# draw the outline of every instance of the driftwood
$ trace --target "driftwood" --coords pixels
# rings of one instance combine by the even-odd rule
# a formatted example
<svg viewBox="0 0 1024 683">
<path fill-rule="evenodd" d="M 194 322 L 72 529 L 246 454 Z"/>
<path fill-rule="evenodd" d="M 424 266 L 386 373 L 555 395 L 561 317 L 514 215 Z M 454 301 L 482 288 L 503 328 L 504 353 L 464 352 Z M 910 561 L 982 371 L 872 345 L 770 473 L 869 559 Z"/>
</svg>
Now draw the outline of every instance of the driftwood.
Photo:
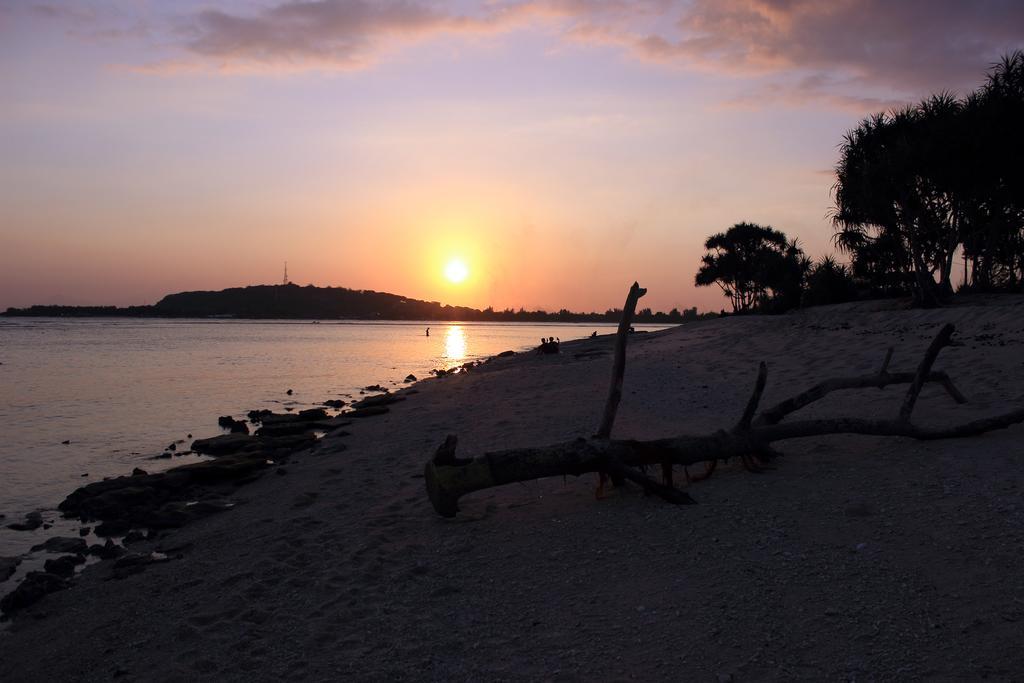
<svg viewBox="0 0 1024 683">
<path fill-rule="evenodd" d="M 921 388 L 928 382 L 939 384 L 958 404 L 968 401 L 945 373 L 931 370 L 938 354 L 950 341 L 955 326 L 946 324 L 931 343 L 915 372 L 891 373 L 887 370 L 894 351 L 890 348 L 879 371 L 871 375 L 829 379 L 758 414 L 758 409 L 767 378 L 767 365 L 761 362 L 752 394 L 734 427 L 707 434 L 678 436 L 644 441 L 610 439 L 610 435 L 622 389 L 629 324 L 639 297 L 646 291 L 633 283 L 618 331 L 611 387 L 601 423 L 596 436 L 546 446 L 495 451 L 468 460 L 455 457 L 457 438 L 450 434 L 425 469 L 426 490 L 433 507 L 441 516 L 452 517 L 457 513 L 459 497 L 481 489 L 551 476 L 578 475 L 594 472 L 610 476 L 617 485 L 626 479 L 640 485 L 647 493 L 677 504 L 694 502 L 690 495 L 672 486 L 672 467 L 705 463 L 709 474 L 717 462 L 736 457 L 749 469 L 755 471 L 779 454 L 771 448 L 773 443 L 789 439 L 835 434 L 862 434 L 930 440 L 969 437 L 1024 422 L 1024 408 L 988 418 L 940 428 L 924 428 L 910 421 Z M 909 386 L 897 416 L 889 419 L 868 419 L 844 417 L 785 422 L 787 416 L 835 391 L 905 384 Z M 661 464 L 664 482 L 659 482 L 646 475 L 640 468 Z"/>
</svg>

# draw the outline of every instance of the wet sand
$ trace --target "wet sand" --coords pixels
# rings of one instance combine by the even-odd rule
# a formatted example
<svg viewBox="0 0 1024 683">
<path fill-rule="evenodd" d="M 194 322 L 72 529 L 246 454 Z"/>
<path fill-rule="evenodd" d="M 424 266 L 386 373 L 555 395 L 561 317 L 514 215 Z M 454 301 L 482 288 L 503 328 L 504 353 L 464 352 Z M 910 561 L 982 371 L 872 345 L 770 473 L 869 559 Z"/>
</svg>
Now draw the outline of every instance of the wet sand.
<svg viewBox="0 0 1024 683">
<path fill-rule="evenodd" d="M 594 476 L 549 479 L 480 492 L 465 498 L 459 516 L 449 521 L 434 514 L 423 489 L 422 468 L 447 433 L 458 433 L 460 457 L 508 447 L 544 444 L 592 434 L 601 415 L 611 364 L 611 337 L 565 344 L 558 356 L 522 355 L 494 360 L 470 373 L 428 380 L 388 413 L 346 426 L 351 435 L 323 441 L 315 453 L 294 455 L 284 476 L 267 476 L 236 491 L 234 510 L 204 519 L 154 542 L 183 556 L 114 581 L 105 562 L 87 567 L 70 590 L 52 594 L 19 615 L 0 638 L 0 680 L 125 680 L 706 680 L 975 678 L 1014 679 L 1024 675 L 1024 496 L 1024 426 L 967 439 L 932 442 L 840 435 L 785 442 L 776 470 L 757 475 L 732 464 L 686 489 L 700 504 L 675 508 L 631 488 L 596 501 Z M 917 422 L 944 426 L 1024 406 L 1024 298 L 989 296 L 937 311 L 895 310 L 891 302 L 828 307 L 780 317 L 725 318 L 632 337 L 615 437 L 651 438 L 732 426 L 744 408 L 760 359 L 769 366 L 766 406 L 826 378 L 877 371 L 889 346 L 897 347 L 890 370 L 912 370 L 942 323 L 954 322 L 961 345 L 943 349 L 935 368 L 947 371 L 971 402 L 957 406 L 938 386 L 925 387 L 915 412 Z M 886 416 L 899 410 L 903 388 L 837 393 L 806 410 L 808 415 Z"/>
</svg>

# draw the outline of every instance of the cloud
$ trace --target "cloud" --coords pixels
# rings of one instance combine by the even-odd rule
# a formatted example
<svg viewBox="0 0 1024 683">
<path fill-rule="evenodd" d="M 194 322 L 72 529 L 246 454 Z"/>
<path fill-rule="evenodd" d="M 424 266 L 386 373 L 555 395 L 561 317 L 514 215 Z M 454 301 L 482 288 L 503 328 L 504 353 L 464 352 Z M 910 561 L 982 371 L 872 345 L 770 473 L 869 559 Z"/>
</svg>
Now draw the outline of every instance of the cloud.
<svg viewBox="0 0 1024 683">
<path fill-rule="evenodd" d="M 735 104 L 781 101 L 798 106 L 814 100 L 837 108 L 858 110 L 886 108 L 934 89 L 968 89 L 980 82 L 983 72 L 1001 54 L 1024 46 L 1024 4 L 1018 0 L 898 0 L 833 0 L 696 0 L 684 6 L 668 4 L 659 30 L 644 33 L 627 24 L 580 23 L 566 34 L 577 41 L 619 46 L 641 59 L 722 74 L 751 77 L 782 76 L 769 85 L 734 99 Z"/>
<path fill-rule="evenodd" d="M 378 43 L 387 38 L 410 40 L 445 30 L 455 30 L 469 22 L 460 17 L 444 14 L 429 7 L 409 2 L 378 3 L 367 0 L 321 0 L 317 2 L 288 2 L 273 7 L 255 16 L 242 16 L 218 10 L 204 10 L 194 17 L 194 36 L 187 43 L 188 50 L 199 55 L 232 61 L 236 60 L 268 63 L 303 64 L 349 68 L 366 66 Z"/>
<path fill-rule="evenodd" d="M 624 55 L 648 62 L 739 77 L 775 77 L 770 89 L 753 95 L 800 104 L 813 99 L 844 108 L 887 104 L 939 88 L 963 89 L 976 85 L 987 66 L 1003 52 L 1024 46 L 1024 1 L 1011 0 L 704 0 L 484 0 L 477 3 L 424 0 L 273 0 L 259 9 L 222 3 L 198 10 L 184 9 L 158 43 L 164 52 L 155 63 L 135 67 L 147 72 L 178 72 L 199 69 L 229 72 L 325 69 L 366 69 L 409 44 L 437 38 L 475 39 L 537 27 L 561 42 L 618 49 Z M 68 15 L 51 5 L 39 7 L 40 14 Z M 88 13 L 76 12 L 74 22 L 87 21 Z"/>
<path fill-rule="evenodd" d="M 808 0 L 697 0 L 678 24 L 684 37 L 672 47 L 682 54 L 720 67 L 752 70 L 809 69 L 842 70 L 863 83 L 915 88 L 932 86 L 944 80 L 953 88 L 977 82 L 980 72 L 1004 50 L 1024 45 L 1024 4 L 1016 0 L 899 0 L 842 0 L 826 3 Z"/>
</svg>

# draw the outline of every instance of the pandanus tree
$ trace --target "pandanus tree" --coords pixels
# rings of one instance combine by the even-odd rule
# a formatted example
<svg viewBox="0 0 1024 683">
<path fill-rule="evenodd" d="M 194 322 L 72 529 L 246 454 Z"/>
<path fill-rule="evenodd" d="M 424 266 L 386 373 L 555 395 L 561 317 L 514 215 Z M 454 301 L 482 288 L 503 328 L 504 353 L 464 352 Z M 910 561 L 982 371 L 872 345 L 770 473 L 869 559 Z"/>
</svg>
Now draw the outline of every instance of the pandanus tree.
<svg viewBox="0 0 1024 683">
<path fill-rule="evenodd" d="M 745 312 L 757 308 L 765 308 L 774 300 L 783 308 L 797 305 L 809 263 L 795 240 L 789 241 L 784 233 L 767 226 L 744 222 L 734 225 L 725 232 L 712 235 L 705 242 L 706 254 L 702 257 L 701 266 L 695 277 L 696 286 L 718 285 L 730 300 L 734 312 Z"/>
<path fill-rule="evenodd" d="M 978 290 L 995 289 L 1018 290 L 1024 280 L 1024 167 L 1020 161 L 1024 154 L 1024 52 L 1018 51 L 1005 57 L 990 71 L 985 85 L 967 98 L 964 109 L 965 127 L 972 132 L 970 155 L 962 164 L 970 181 L 965 201 L 968 218 L 963 244 L 966 265 L 970 264 L 969 283 Z"/>
<path fill-rule="evenodd" d="M 841 158 L 836 170 L 834 221 L 839 229 L 836 239 L 837 246 L 851 251 L 855 263 L 864 258 L 890 266 L 909 266 L 916 300 L 925 305 L 935 305 L 953 293 L 951 277 L 956 250 L 961 240 L 960 223 L 956 194 L 958 179 L 954 165 L 949 162 L 957 153 L 949 145 L 958 138 L 955 132 L 960 102 L 945 92 L 915 106 L 870 117 L 846 135 L 841 147 Z M 884 244 L 884 254 L 872 248 Z"/>
<path fill-rule="evenodd" d="M 1006 57 L 990 71 L 986 85 L 962 100 L 948 93 L 939 93 L 913 106 L 867 118 L 845 136 L 836 170 L 834 222 L 838 230 L 834 238 L 839 248 L 850 253 L 853 273 L 874 289 L 891 290 L 908 281 L 917 301 L 927 306 L 939 303 L 951 296 L 955 258 L 961 248 L 972 269 L 963 278 L 980 289 L 1017 287 L 1024 267 L 1024 181 L 1019 160 L 1024 152 L 1024 53 L 1016 52 Z"/>
<path fill-rule="evenodd" d="M 829 255 L 823 257 L 811 267 L 806 279 L 806 284 L 803 294 L 802 304 L 808 306 L 842 303 L 852 300 L 856 295 L 853 279 L 848 268 L 844 265 L 839 263 L 833 256 Z"/>
</svg>

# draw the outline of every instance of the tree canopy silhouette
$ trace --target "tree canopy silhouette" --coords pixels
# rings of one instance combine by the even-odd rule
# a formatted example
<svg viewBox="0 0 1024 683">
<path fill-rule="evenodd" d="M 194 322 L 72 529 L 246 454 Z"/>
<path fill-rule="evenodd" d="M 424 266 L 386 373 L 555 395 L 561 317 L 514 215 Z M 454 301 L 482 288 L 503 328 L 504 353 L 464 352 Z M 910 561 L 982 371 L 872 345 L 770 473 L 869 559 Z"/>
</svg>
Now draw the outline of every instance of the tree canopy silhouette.
<svg viewBox="0 0 1024 683">
<path fill-rule="evenodd" d="M 744 222 L 734 225 L 725 232 L 711 235 L 705 243 L 706 254 L 702 258 L 701 266 L 695 277 L 695 286 L 710 286 L 716 283 L 730 299 L 734 312 L 743 312 L 758 308 L 791 308 L 799 303 L 804 279 L 811 264 L 795 240 L 789 241 L 785 234 L 770 227 Z"/>
<path fill-rule="evenodd" d="M 920 305 L 936 305 L 951 297 L 954 263 L 958 251 L 964 255 L 964 283 L 979 289 L 1017 289 L 1024 280 L 1024 181 L 1019 160 L 1024 152 L 1024 53 L 1019 51 L 1007 56 L 990 70 L 984 86 L 962 99 L 944 91 L 914 105 L 869 117 L 845 135 L 836 172 L 834 222 L 837 227 L 836 246 L 852 255 L 851 271 L 877 293 L 888 294 L 911 291 Z"/>
</svg>

